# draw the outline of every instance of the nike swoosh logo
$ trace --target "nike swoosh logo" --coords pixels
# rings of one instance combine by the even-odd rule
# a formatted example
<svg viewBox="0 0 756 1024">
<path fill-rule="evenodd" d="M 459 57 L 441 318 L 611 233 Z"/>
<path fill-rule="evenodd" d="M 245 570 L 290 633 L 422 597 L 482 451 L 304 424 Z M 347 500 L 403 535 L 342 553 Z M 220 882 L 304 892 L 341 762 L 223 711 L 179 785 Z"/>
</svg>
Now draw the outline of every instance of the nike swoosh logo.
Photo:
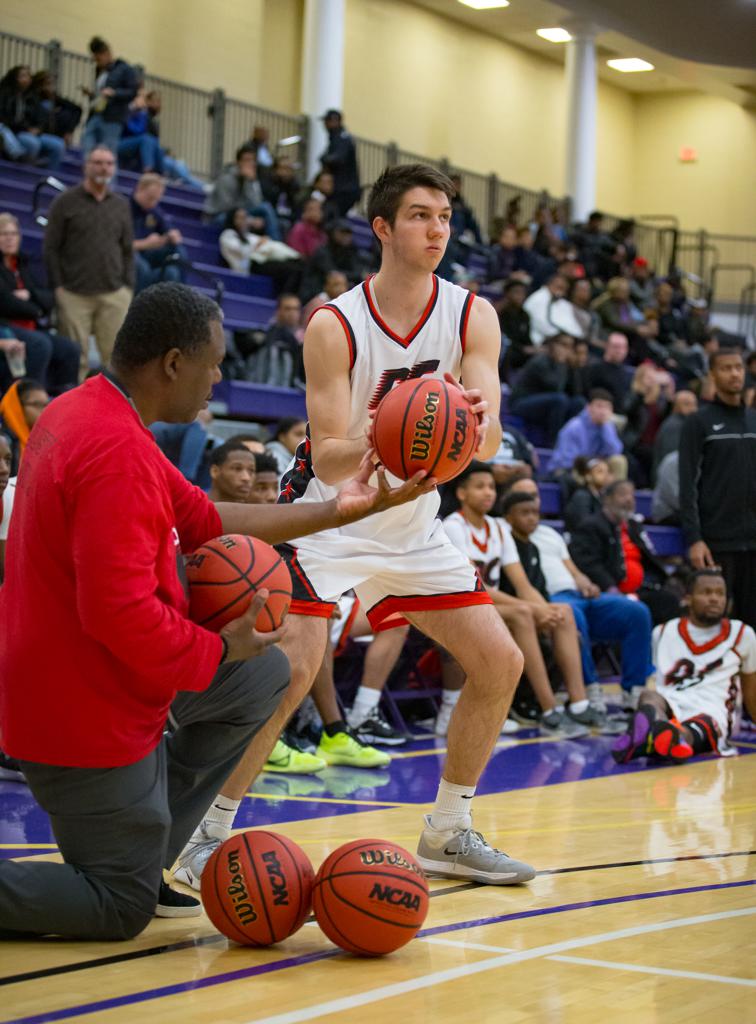
<svg viewBox="0 0 756 1024">
<path fill-rule="evenodd" d="M 719 423 L 721 424 L 717 424 L 713 425 L 713 430 L 717 431 L 722 429 L 726 425 L 723 423 Z"/>
</svg>

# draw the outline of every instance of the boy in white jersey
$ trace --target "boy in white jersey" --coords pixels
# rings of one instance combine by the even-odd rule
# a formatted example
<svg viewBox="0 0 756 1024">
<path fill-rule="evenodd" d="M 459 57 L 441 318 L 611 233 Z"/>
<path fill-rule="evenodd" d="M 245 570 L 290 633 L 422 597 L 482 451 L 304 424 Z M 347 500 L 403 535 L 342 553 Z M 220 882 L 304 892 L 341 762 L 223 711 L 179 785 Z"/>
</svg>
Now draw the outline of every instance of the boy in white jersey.
<svg viewBox="0 0 756 1024">
<path fill-rule="evenodd" d="M 535 870 L 492 848 L 472 827 L 471 798 L 504 721 L 522 668 L 522 656 L 466 558 L 449 542 L 436 515 L 440 499 L 431 486 L 408 513 L 376 518 L 370 530 L 331 530 L 285 548 L 295 590 L 284 647 L 291 664 L 291 683 L 269 728 L 259 732 L 223 791 L 241 792 L 259 772 L 282 727 L 308 691 L 323 657 L 332 605 L 345 590 L 354 588 L 375 631 L 408 621 L 446 648 L 462 667 L 468 680 L 452 719 L 448 739 L 448 757 L 435 806 L 422 833 L 417 855 L 425 870 L 497 884 L 529 881 Z M 445 175 L 422 164 L 387 169 L 372 187 L 368 215 L 382 248 L 382 268 L 374 278 L 322 307 L 312 316 L 304 341 L 309 431 L 282 483 L 281 501 L 319 501 L 322 494 L 335 494 L 367 457 L 373 458 L 370 412 L 394 382 L 430 374 L 464 380 L 464 393 L 478 419 L 477 434 L 481 458 L 493 456 L 500 441 L 498 360 L 501 335 L 494 307 L 434 275 L 448 242 L 453 186 Z"/>
<path fill-rule="evenodd" d="M 613 745 L 613 756 L 618 763 L 625 763 L 635 757 L 652 756 L 677 762 L 685 761 L 697 753 L 717 752 L 725 756 L 737 753 L 729 741 L 741 696 L 751 716 L 756 716 L 756 636 L 752 628 L 740 621 L 724 618 L 728 592 L 720 569 L 704 569 L 693 574 L 688 585 L 689 616 L 670 620 L 654 629 L 654 659 L 657 671 L 656 691 L 644 690 L 640 696 L 638 709 L 631 720 L 627 734 L 618 738 Z"/>
</svg>

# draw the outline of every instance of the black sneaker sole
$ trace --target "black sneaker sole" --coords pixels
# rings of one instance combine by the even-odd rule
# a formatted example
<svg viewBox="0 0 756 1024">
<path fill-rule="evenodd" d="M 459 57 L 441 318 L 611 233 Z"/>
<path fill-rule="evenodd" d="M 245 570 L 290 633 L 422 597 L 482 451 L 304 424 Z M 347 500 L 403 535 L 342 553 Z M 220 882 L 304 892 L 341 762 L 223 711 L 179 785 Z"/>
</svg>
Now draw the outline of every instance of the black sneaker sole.
<svg viewBox="0 0 756 1024">
<path fill-rule="evenodd" d="M 401 736 L 391 738 L 382 736 L 367 732 L 358 732 L 359 739 L 363 744 L 370 745 L 400 746 L 405 745 L 408 741 L 407 737 Z"/>
</svg>

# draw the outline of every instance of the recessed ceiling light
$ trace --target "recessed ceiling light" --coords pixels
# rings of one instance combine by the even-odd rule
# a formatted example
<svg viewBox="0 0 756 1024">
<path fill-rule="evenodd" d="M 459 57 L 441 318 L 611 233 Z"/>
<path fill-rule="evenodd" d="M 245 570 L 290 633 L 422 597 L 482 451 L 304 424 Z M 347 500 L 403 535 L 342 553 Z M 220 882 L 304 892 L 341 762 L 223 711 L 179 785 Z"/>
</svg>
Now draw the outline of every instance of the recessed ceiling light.
<svg viewBox="0 0 756 1024">
<path fill-rule="evenodd" d="M 559 27 L 547 28 L 537 30 L 536 33 L 539 37 L 553 43 L 563 43 L 571 41 L 572 37 L 568 31 Z"/>
<path fill-rule="evenodd" d="M 509 7 L 509 0 L 459 0 L 460 3 L 476 10 L 484 10 Z"/>
<path fill-rule="evenodd" d="M 607 60 L 607 65 L 613 69 L 620 72 L 627 73 L 651 71 L 655 69 L 654 65 L 646 61 L 639 58 L 622 58 L 618 59 Z"/>
</svg>

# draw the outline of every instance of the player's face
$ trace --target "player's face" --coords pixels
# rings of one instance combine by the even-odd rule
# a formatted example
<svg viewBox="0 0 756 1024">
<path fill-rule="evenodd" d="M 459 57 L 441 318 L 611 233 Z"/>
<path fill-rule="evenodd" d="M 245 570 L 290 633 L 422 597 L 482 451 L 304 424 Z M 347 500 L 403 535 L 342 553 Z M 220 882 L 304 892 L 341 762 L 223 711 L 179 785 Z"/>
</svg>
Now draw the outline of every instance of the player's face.
<svg viewBox="0 0 756 1024">
<path fill-rule="evenodd" d="M 211 467 L 211 476 L 215 490 L 222 500 L 234 502 L 247 502 L 250 498 L 255 480 L 255 462 L 253 454 L 240 451 L 233 451 L 222 465 Z"/>
<path fill-rule="evenodd" d="M 489 513 L 496 501 L 496 489 L 492 475 L 487 473 L 473 473 L 466 482 L 464 487 L 460 489 L 459 496 L 463 504 L 476 514 L 481 515 Z"/>
<path fill-rule="evenodd" d="M 271 504 L 276 503 L 279 491 L 279 487 L 277 474 L 262 472 L 256 474 L 254 480 L 247 502 L 254 504 Z"/>
<path fill-rule="evenodd" d="M 536 502 L 523 502 L 523 503 L 513 506 L 507 514 L 507 520 L 512 528 L 513 532 L 518 536 L 528 536 L 534 532 L 538 525 L 539 521 L 539 511 Z"/>
<path fill-rule="evenodd" d="M 418 187 L 409 190 L 403 197 L 392 228 L 387 225 L 387 241 L 394 258 L 415 268 L 433 272 L 443 257 L 449 239 L 451 208 L 447 195 L 438 190 Z"/>
<path fill-rule="evenodd" d="M 725 582 L 721 577 L 702 577 L 697 580 L 693 591 L 689 596 L 689 604 L 690 616 L 694 623 L 703 626 L 713 626 L 719 623 L 725 613 L 727 601 L 727 596 Z"/>
</svg>

